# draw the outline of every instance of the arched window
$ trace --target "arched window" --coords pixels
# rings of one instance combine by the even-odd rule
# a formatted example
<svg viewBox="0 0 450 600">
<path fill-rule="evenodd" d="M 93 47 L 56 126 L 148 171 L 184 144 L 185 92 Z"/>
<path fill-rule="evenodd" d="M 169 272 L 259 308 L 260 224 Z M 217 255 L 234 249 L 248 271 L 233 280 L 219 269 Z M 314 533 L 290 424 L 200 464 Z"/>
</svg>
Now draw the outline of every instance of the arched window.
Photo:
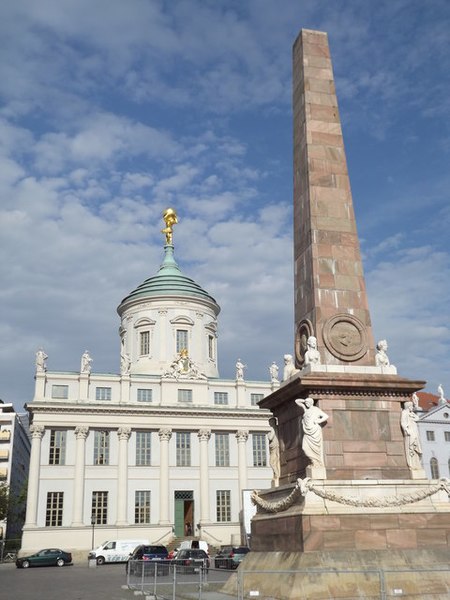
<svg viewBox="0 0 450 600">
<path fill-rule="evenodd" d="M 430 460 L 430 464 L 431 474 L 432 479 L 439 479 L 439 468 L 437 459 L 433 456 Z"/>
</svg>

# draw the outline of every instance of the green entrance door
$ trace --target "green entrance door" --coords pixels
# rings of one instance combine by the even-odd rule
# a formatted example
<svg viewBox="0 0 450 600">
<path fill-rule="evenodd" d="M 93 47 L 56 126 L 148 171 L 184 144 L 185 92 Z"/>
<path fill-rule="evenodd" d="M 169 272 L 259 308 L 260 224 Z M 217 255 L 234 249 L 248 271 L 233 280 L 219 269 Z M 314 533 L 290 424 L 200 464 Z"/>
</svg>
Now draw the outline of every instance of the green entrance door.
<svg viewBox="0 0 450 600">
<path fill-rule="evenodd" d="M 194 530 L 194 508 L 193 491 L 179 490 L 181 491 L 175 491 L 174 505 L 175 509 L 174 519 L 175 527 L 175 533 L 176 537 L 186 537 L 192 535 Z"/>
</svg>

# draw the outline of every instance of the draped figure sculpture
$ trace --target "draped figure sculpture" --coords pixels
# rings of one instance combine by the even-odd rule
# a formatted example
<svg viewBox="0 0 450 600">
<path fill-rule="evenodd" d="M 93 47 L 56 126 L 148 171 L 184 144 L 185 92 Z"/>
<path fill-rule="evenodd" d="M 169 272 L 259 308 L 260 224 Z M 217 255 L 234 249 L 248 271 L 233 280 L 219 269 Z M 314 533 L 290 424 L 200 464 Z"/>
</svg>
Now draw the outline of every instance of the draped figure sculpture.
<svg viewBox="0 0 450 600">
<path fill-rule="evenodd" d="M 422 469 L 421 456 L 422 458 L 422 452 L 417 421 L 419 420 L 419 416 L 413 410 L 414 406 L 412 401 L 408 401 L 404 403 L 401 415 L 401 426 L 404 435 L 405 453 L 408 466 L 413 470 Z"/>
<path fill-rule="evenodd" d="M 323 438 L 321 424 L 327 421 L 328 415 L 314 404 L 314 400 L 309 397 L 305 399 L 296 399 L 295 402 L 304 411 L 302 419 L 303 437 L 302 444 L 302 448 L 305 454 L 311 461 L 313 467 L 324 467 Z"/>
<path fill-rule="evenodd" d="M 269 419 L 269 425 L 271 426 L 271 430 L 268 432 L 267 436 L 269 444 L 269 462 L 273 472 L 273 484 L 276 488 L 278 486 L 280 474 L 280 454 L 279 447 L 278 432 L 277 419 L 273 417 Z"/>
</svg>

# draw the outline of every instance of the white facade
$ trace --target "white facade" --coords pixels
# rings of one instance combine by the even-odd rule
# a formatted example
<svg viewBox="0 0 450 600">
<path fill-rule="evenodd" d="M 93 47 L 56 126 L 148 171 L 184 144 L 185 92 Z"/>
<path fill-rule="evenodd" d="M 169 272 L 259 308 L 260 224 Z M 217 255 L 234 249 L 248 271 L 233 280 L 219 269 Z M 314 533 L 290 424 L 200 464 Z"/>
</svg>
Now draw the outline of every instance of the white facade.
<svg viewBox="0 0 450 600">
<path fill-rule="evenodd" d="M 423 454 L 422 459 L 424 469 L 428 478 L 433 479 L 437 479 L 441 477 L 450 478 L 450 403 L 446 402 L 445 404 L 440 404 L 427 412 L 421 414 L 418 424 Z"/>
<path fill-rule="evenodd" d="M 174 536 L 182 537 L 190 532 L 217 546 L 240 540 L 242 531 L 242 490 L 270 487 L 272 473 L 269 464 L 267 436 L 270 413 L 259 408 L 257 402 L 275 388 L 279 383 L 219 379 L 217 356 L 217 316 L 220 310 L 214 299 L 192 281 L 181 274 L 173 258 L 173 246 L 166 244 L 164 261 L 157 275 L 146 281 L 122 301 L 118 309 L 121 319 L 120 334 L 121 374 L 111 375 L 91 373 L 89 360 L 82 361 L 80 372 L 58 373 L 37 365 L 35 395 L 27 407 L 32 416 L 32 444 L 26 520 L 23 537 L 22 553 L 48 546 L 63 547 L 84 558 L 91 547 L 109 539 L 147 539 L 152 542 L 169 543 Z"/>
<path fill-rule="evenodd" d="M 16 413 L 12 404 L 6 404 L 0 401 L 0 484 L 6 484 L 9 490 L 9 494 L 12 501 L 8 518 L 0 522 L 0 539 L 5 538 L 12 539 L 20 537 L 23 523 L 20 507 L 17 506 L 17 500 L 26 484 L 28 473 L 30 454 L 30 440 L 28 436 L 28 414 L 21 415 Z"/>
</svg>

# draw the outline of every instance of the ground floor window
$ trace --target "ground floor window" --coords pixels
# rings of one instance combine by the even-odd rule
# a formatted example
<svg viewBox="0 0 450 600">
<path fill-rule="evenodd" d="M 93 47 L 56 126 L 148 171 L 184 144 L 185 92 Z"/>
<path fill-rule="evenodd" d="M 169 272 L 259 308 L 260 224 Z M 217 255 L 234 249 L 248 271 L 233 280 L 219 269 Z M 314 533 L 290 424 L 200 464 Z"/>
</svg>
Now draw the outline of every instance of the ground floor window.
<svg viewBox="0 0 450 600">
<path fill-rule="evenodd" d="M 47 495 L 46 518 L 46 526 L 49 527 L 58 526 L 62 526 L 63 506 L 63 492 L 48 492 Z"/>
<path fill-rule="evenodd" d="M 92 494 L 92 519 L 94 520 L 94 524 L 107 524 L 108 493 L 107 491 L 94 491 Z"/>
<path fill-rule="evenodd" d="M 216 490 L 216 516 L 217 522 L 231 522 L 231 494 L 229 490 Z"/>
<path fill-rule="evenodd" d="M 135 524 L 150 524 L 150 490 L 140 490 L 135 492 Z"/>
</svg>

